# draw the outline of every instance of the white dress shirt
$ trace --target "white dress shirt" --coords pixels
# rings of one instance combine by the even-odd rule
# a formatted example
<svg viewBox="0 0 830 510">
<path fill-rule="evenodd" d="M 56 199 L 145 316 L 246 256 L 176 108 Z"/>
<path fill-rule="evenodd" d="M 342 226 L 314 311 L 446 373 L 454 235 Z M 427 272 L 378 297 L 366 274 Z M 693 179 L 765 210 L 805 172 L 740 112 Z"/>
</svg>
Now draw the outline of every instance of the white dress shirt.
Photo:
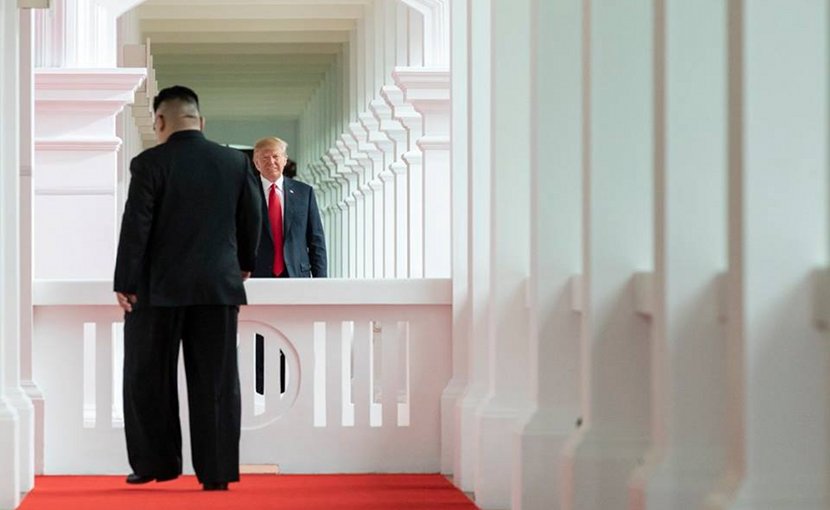
<svg viewBox="0 0 830 510">
<path fill-rule="evenodd" d="M 282 215 L 283 221 L 283 228 L 285 223 L 284 210 L 284 203 L 285 205 L 283 187 L 284 177 L 280 176 L 274 184 L 276 184 L 276 192 L 279 196 Z M 260 177 L 266 202 L 266 206 L 270 206 L 270 190 L 272 182 L 265 178 L 261 176 Z"/>
</svg>

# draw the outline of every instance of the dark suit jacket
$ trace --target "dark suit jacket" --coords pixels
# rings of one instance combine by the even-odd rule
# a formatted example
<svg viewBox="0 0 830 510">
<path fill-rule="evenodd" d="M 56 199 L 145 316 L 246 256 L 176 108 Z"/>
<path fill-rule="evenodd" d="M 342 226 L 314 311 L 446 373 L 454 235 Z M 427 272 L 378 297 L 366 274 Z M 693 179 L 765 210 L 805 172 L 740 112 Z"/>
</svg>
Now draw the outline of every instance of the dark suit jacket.
<svg viewBox="0 0 830 510">
<path fill-rule="evenodd" d="M 133 159 L 130 166 L 131 180 L 121 228 L 114 280 L 114 291 L 138 294 L 138 306 L 238 305 L 247 303 L 240 271 L 253 271 L 261 223 L 260 187 L 244 154 L 209 141 L 198 129 L 173 133 L 165 143 L 145 151 Z"/>
<path fill-rule="evenodd" d="M 313 188 L 306 184 L 287 177 L 283 179 L 284 211 L 284 228 L 283 241 L 285 266 L 289 277 L 309 277 L 322 278 L 327 276 L 327 264 L 324 232 Z M 273 272 L 274 244 L 270 226 L 268 219 L 267 200 L 260 184 L 259 193 L 263 219 L 254 277 L 274 277 Z M 259 174 L 255 171 L 257 181 L 261 183 Z"/>
</svg>

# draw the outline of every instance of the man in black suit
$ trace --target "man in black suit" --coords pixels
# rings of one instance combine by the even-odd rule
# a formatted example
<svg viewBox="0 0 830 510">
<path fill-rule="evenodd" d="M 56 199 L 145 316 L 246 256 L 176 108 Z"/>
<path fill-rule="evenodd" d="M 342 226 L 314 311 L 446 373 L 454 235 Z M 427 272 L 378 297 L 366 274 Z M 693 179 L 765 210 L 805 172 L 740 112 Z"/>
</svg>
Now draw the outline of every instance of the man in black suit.
<svg viewBox="0 0 830 510">
<path fill-rule="evenodd" d="M 324 232 L 313 188 L 306 184 L 284 176 L 283 172 L 287 159 L 286 152 L 287 144 L 279 138 L 271 137 L 259 140 L 255 145 L 253 160 L 258 171 L 261 188 L 263 225 L 253 277 L 306 277 L 322 278 L 327 276 L 327 262 Z"/>
<path fill-rule="evenodd" d="M 175 479 L 182 471 L 181 446 L 177 385 L 178 352 L 181 340 L 186 369 L 193 465 L 204 490 L 226 490 L 229 482 L 239 481 L 240 395 L 236 345 L 238 306 L 247 303 L 243 282 L 253 270 L 261 225 L 260 191 L 246 155 L 207 140 L 201 132 L 205 121 L 200 115 L 197 95 L 188 88 L 177 86 L 161 90 L 154 101 L 154 128 L 159 144 L 135 157 L 130 164 L 131 180 L 121 228 L 114 282 L 118 302 L 125 311 L 124 338 L 124 410 L 128 459 L 133 470 L 126 482 L 135 484 Z"/>
</svg>

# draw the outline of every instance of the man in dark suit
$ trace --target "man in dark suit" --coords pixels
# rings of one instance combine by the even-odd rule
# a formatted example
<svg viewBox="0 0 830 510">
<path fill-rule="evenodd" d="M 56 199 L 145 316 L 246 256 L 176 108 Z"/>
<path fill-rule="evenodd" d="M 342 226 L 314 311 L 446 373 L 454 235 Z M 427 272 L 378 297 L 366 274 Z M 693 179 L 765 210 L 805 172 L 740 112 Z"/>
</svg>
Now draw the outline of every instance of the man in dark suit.
<svg viewBox="0 0 830 510">
<path fill-rule="evenodd" d="M 181 342 L 185 360 L 193 463 L 198 478 L 205 490 L 226 490 L 229 482 L 239 481 L 240 395 L 236 345 L 238 306 L 247 303 L 243 282 L 253 271 L 262 219 L 259 188 L 246 155 L 207 140 L 201 132 L 204 123 L 194 91 L 177 85 L 160 91 L 154 102 L 154 128 L 159 144 L 135 157 L 130 164 L 131 180 L 121 228 L 114 282 L 118 302 L 125 311 L 124 340 L 124 410 L 128 459 L 133 470 L 126 482 L 136 484 L 174 479 L 182 472 L 181 445 L 177 385 L 178 351 Z"/>
<path fill-rule="evenodd" d="M 258 172 L 261 186 L 263 225 L 253 277 L 306 277 L 322 278 L 327 276 L 327 262 L 324 232 L 313 188 L 306 184 L 284 176 L 283 172 L 287 159 L 286 152 L 287 144 L 279 138 L 272 137 L 259 140 L 255 145 L 253 160 Z"/>
</svg>

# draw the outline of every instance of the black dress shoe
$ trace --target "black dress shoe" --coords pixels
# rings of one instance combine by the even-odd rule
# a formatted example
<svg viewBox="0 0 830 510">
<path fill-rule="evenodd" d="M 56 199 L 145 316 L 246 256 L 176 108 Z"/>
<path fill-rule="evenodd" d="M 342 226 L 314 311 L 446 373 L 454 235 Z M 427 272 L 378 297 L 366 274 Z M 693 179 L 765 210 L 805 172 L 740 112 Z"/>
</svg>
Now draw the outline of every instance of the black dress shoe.
<svg viewBox="0 0 830 510">
<path fill-rule="evenodd" d="M 145 484 L 154 481 L 155 479 L 154 477 L 144 476 L 133 473 L 130 473 L 126 479 L 126 484 Z"/>
<path fill-rule="evenodd" d="M 175 479 L 179 476 L 177 475 L 157 477 L 139 475 L 134 473 L 130 473 L 126 479 L 126 483 L 131 484 L 145 484 L 154 481 L 161 482 Z"/>
<path fill-rule="evenodd" d="M 228 483 L 222 482 L 209 482 L 207 483 L 203 483 L 203 490 L 208 491 L 228 491 Z"/>
</svg>

